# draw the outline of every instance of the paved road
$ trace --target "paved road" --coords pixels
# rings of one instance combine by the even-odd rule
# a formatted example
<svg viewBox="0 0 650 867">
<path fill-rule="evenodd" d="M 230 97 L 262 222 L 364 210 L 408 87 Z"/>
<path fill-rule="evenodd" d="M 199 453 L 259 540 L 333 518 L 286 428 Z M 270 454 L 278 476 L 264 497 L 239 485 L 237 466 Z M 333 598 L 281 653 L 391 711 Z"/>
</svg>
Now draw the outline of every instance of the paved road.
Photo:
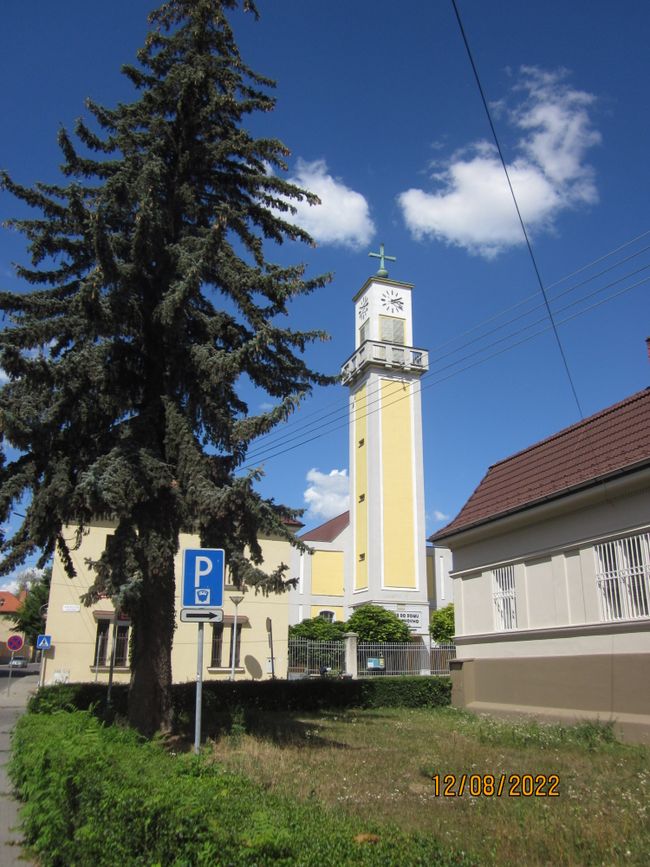
<svg viewBox="0 0 650 867">
<path fill-rule="evenodd" d="M 9 680 L 0 680 L 0 867 L 26 867 L 33 863 L 22 855 L 21 836 L 18 830 L 18 804 L 12 795 L 12 788 L 6 772 L 6 765 L 9 760 L 10 750 L 10 734 L 18 718 L 24 711 L 28 698 L 38 687 L 38 674 L 29 674 L 25 676 L 13 677 Z"/>
</svg>

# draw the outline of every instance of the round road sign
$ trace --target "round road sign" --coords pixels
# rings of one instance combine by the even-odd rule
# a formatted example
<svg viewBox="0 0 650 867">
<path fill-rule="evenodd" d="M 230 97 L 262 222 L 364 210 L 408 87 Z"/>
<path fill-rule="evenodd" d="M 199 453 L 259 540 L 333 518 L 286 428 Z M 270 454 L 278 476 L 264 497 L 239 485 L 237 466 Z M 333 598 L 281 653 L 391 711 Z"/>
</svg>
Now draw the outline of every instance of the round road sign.
<svg viewBox="0 0 650 867">
<path fill-rule="evenodd" d="M 20 651 L 23 647 L 24 641 L 21 635 L 14 634 L 9 637 L 7 641 L 7 645 L 8 649 L 14 652 Z"/>
</svg>

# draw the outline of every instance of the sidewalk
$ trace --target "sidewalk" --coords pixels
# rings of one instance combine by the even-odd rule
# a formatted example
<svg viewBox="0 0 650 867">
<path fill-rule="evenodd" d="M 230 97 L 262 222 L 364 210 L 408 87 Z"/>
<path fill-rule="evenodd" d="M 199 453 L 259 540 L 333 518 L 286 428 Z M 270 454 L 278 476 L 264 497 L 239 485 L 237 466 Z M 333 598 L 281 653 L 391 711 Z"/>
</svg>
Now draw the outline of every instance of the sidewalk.
<svg viewBox="0 0 650 867">
<path fill-rule="evenodd" d="M 25 676 L 11 678 L 9 695 L 7 695 L 8 678 L 4 677 L 0 678 L 0 866 L 5 867 L 26 867 L 33 863 L 22 855 L 20 832 L 17 830 L 19 822 L 18 813 L 19 806 L 12 793 L 12 787 L 6 771 L 6 766 L 10 757 L 10 734 L 17 720 L 24 711 L 30 695 L 38 688 L 38 674 L 30 674 Z"/>
</svg>

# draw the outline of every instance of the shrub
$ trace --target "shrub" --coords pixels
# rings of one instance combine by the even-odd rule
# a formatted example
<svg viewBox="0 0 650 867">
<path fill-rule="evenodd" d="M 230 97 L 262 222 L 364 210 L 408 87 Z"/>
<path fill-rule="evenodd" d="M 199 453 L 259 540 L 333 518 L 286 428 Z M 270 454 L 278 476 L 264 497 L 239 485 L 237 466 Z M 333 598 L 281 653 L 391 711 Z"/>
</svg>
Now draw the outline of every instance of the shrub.
<svg viewBox="0 0 650 867">
<path fill-rule="evenodd" d="M 208 681 L 203 683 L 202 721 L 204 735 L 210 736 L 238 725 L 242 710 L 246 714 L 268 711 L 313 712 L 330 709 L 374 707 L 434 707 L 450 705 L 451 685 L 448 678 L 423 676 L 401 677 L 381 676 L 356 680 L 317 679 L 294 681 L 278 680 L 256 681 Z M 30 713 L 51 714 L 57 710 L 92 709 L 96 715 L 104 718 L 106 686 L 99 684 L 67 684 L 42 688 L 29 702 Z M 195 709 L 195 682 L 173 685 L 172 692 L 175 727 L 178 733 L 192 734 Z M 113 687 L 114 711 L 117 715 L 125 715 L 127 686 Z"/>
<path fill-rule="evenodd" d="M 300 623 L 289 627 L 289 638 L 304 638 L 312 640 L 325 641 L 338 640 L 342 641 L 347 628 L 346 624 L 341 622 L 330 622 L 321 617 L 316 617 L 304 620 Z"/>
<path fill-rule="evenodd" d="M 396 614 L 380 606 L 370 605 L 363 605 L 356 609 L 347 622 L 347 631 L 356 632 L 360 641 L 373 642 L 406 642 L 410 640 L 411 634 L 407 625 L 398 618 Z"/>
<path fill-rule="evenodd" d="M 24 715 L 14 730 L 10 776 L 25 804 L 22 810 L 23 833 L 44 867 L 91 864 L 97 867 L 160 865 L 300 865 L 318 867 L 330 865 L 465 865 L 470 863 L 464 853 L 452 851 L 429 836 L 404 834 L 395 828 L 305 805 L 272 794 L 239 775 L 227 773 L 201 757 L 168 754 L 156 743 L 142 742 L 134 732 L 117 727 L 104 727 L 87 712 Z"/>
<path fill-rule="evenodd" d="M 446 606 L 433 612 L 430 619 L 430 635 L 437 643 L 444 644 L 452 643 L 455 635 L 455 628 L 454 605 L 451 603 Z"/>
</svg>

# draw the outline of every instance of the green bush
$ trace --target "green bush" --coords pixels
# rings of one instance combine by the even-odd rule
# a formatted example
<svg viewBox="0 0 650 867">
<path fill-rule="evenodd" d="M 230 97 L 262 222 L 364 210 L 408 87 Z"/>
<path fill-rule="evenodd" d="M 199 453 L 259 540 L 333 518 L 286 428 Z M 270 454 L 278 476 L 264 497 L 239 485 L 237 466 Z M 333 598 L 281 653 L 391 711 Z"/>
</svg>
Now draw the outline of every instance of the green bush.
<svg viewBox="0 0 650 867">
<path fill-rule="evenodd" d="M 452 643 L 455 635 L 455 628 L 454 605 L 451 603 L 446 606 L 433 612 L 430 619 L 430 634 L 436 643 L 445 644 Z"/>
<path fill-rule="evenodd" d="M 448 678 L 423 676 L 401 677 L 382 676 L 355 680 L 319 679 L 293 681 L 279 680 L 255 681 L 208 681 L 203 683 L 203 731 L 206 736 L 211 736 L 222 730 L 231 728 L 233 714 L 242 710 L 249 713 L 267 711 L 314 712 L 330 709 L 377 707 L 436 707 L 450 705 L 451 685 Z M 31 713 L 49 714 L 57 710 L 92 709 L 99 718 L 105 718 L 106 685 L 94 684 L 57 685 L 43 688 L 31 699 L 28 707 Z M 195 709 L 195 682 L 173 685 L 172 696 L 176 731 L 187 734 L 192 732 Z M 126 716 L 127 685 L 114 685 L 112 693 L 112 715 Z"/>
<path fill-rule="evenodd" d="M 324 641 L 342 641 L 347 630 L 347 625 L 342 622 L 330 622 L 319 616 L 310 619 L 306 619 L 299 623 L 289 627 L 289 638 L 303 638 L 311 640 Z"/>
<path fill-rule="evenodd" d="M 374 642 L 410 642 L 411 634 L 409 628 L 395 613 L 380 606 L 365 604 L 356 609 L 346 623 L 347 631 L 357 633 L 359 641 Z"/>
<path fill-rule="evenodd" d="M 14 734 L 10 776 L 24 804 L 22 818 L 24 837 L 44 867 L 79 865 L 135 867 L 147 865 L 287 865 L 430 865 L 469 865 L 468 857 L 440 845 L 433 837 L 405 834 L 394 828 L 330 812 L 273 795 L 241 776 L 228 773 L 201 757 L 168 754 L 156 743 L 141 741 L 134 732 L 115 726 L 105 728 L 89 712 L 29 714 L 20 719 Z"/>
</svg>

